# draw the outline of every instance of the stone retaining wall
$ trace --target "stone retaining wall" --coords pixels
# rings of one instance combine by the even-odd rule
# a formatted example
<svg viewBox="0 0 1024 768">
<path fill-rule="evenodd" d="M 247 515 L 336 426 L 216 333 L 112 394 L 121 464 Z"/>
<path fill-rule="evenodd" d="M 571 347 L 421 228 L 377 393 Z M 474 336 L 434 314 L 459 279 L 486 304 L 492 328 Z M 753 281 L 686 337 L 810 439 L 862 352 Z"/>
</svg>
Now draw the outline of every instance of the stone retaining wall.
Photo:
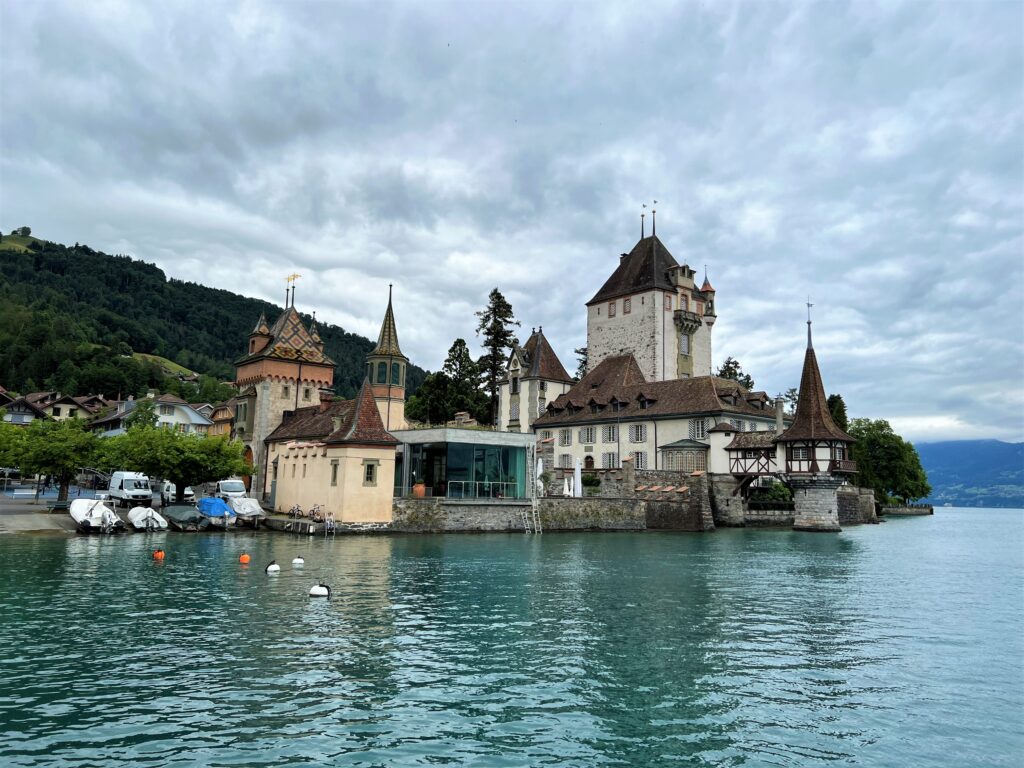
<svg viewBox="0 0 1024 768">
<path fill-rule="evenodd" d="M 874 494 L 871 489 L 859 488 L 855 486 L 842 486 L 837 491 L 838 515 L 841 526 L 869 523 L 877 523 L 878 519 L 875 510 Z"/>
<path fill-rule="evenodd" d="M 453 532 L 524 531 L 523 510 L 530 511 L 531 503 L 513 502 L 494 503 L 436 498 L 403 498 L 394 500 L 391 530 L 398 532 Z M 543 531 L 592 530 L 643 530 L 646 526 L 647 511 L 645 502 L 633 499 L 570 498 L 549 497 L 538 500 L 538 512 Z"/>
</svg>

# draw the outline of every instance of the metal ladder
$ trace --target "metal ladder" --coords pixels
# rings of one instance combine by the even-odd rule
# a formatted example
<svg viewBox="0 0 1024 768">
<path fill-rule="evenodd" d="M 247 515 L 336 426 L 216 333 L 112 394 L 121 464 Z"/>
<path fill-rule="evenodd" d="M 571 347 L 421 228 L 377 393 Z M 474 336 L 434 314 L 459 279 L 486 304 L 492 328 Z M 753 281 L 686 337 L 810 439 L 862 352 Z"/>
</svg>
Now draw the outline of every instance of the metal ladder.
<svg viewBox="0 0 1024 768">
<path fill-rule="evenodd" d="M 537 501 L 533 500 L 529 508 L 523 507 L 521 511 L 521 515 L 524 529 L 524 533 L 530 534 L 543 532 L 540 520 Z"/>
<path fill-rule="evenodd" d="M 324 537 L 331 536 L 335 536 L 337 527 L 333 513 L 326 513 L 324 520 Z"/>
</svg>

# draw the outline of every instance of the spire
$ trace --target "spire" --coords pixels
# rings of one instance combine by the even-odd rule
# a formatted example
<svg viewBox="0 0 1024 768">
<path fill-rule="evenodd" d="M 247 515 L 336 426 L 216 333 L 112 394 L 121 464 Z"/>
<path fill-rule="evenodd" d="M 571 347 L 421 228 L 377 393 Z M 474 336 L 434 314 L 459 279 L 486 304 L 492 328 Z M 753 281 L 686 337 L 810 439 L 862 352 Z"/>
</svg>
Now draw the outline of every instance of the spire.
<svg viewBox="0 0 1024 768">
<path fill-rule="evenodd" d="M 318 328 L 315 311 L 314 311 L 309 329 L 309 333 L 311 338 L 316 344 L 320 345 L 322 344 L 322 340 L 318 332 Z"/>
<path fill-rule="evenodd" d="M 807 350 L 813 350 L 812 337 L 812 332 L 811 309 L 814 305 L 809 301 L 809 297 L 808 295 L 807 308 Z"/>
<path fill-rule="evenodd" d="M 853 438 L 842 430 L 835 424 L 828 406 L 825 390 L 814 350 L 810 343 L 810 320 L 808 320 L 808 331 L 809 337 L 801 379 L 796 413 L 792 425 L 778 439 L 779 441 L 832 440 L 854 442 Z"/>
<path fill-rule="evenodd" d="M 259 334 L 262 335 L 269 335 L 270 328 L 262 311 L 261 314 L 254 328 L 251 333 L 251 335 Z"/>
<path fill-rule="evenodd" d="M 392 307 L 392 285 L 389 284 L 389 298 L 386 313 L 380 330 L 378 342 L 371 355 L 378 355 L 404 358 L 399 346 L 397 330 Z"/>
<path fill-rule="evenodd" d="M 701 291 L 706 292 L 715 293 L 715 290 L 710 282 L 708 276 L 706 263 L 704 266 L 704 279 Z"/>
<path fill-rule="evenodd" d="M 656 209 L 652 207 L 652 237 L 656 237 Z M 656 207 L 658 201 L 654 199 L 653 203 Z"/>
</svg>

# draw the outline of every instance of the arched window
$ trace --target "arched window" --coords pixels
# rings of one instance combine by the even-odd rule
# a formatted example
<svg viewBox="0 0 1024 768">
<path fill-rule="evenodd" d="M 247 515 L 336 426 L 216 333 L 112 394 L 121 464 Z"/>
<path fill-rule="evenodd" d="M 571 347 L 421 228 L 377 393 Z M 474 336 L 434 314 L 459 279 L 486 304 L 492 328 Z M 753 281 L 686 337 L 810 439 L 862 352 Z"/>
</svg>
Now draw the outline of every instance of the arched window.
<svg viewBox="0 0 1024 768">
<path fill-rule="evenodd" d="M 387 384 L 387 362 L 382 361 L 377 364 L 377 384 Z"/>
<path fill-rule="evenodd" d="M 392 362 L 391 367 L 391 384 L 397 386 L 401 383 L 400 379 L 401 375 L 400 364 L 397 362 Z"/>
</svg>

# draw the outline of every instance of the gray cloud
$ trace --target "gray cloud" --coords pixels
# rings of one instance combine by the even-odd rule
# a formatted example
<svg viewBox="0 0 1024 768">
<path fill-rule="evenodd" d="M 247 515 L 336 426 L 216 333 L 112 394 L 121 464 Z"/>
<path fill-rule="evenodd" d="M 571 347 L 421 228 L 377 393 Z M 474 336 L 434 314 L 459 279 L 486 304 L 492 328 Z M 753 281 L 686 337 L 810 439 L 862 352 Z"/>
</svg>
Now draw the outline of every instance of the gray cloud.
<svg viewBox="0 0 1024 768">
<path fill-rule="evenodd" d="M 798 383 L 806 295 L 816 303 L 815 337 L 828 389 L 844 393 L 852 414 L 889 418 L 915 440 L 987 436 L 1024 439 L 1024 339 L 1022 10 L 1020 4 L 674 4 L 634 11 L 615 3 L 454 4 L 196 3 L 43 3 L 0 4 L 5 43 L 0 52 L 0 227 L 30 225 L 42 236 L 153 260 L 174 276 L 279 301 L 285 274 L 299 271 L 299 303 L 355 332 L 375 335 L 388 282 L 394 282 L 403 347 L 422 365 L 436 368 L 456 335 L 473 340 L 476 311 L 496 284 L 508 295 L 526 330 L 541 323 L 568 367 L 586 335 L 584 306 L 638 235 L 639 202 L 659 198 L 660 236 L 679 259 L 708 270 L 719 294 L 715 363 L 732 354 L 772 393 Z"/>
</svg>

